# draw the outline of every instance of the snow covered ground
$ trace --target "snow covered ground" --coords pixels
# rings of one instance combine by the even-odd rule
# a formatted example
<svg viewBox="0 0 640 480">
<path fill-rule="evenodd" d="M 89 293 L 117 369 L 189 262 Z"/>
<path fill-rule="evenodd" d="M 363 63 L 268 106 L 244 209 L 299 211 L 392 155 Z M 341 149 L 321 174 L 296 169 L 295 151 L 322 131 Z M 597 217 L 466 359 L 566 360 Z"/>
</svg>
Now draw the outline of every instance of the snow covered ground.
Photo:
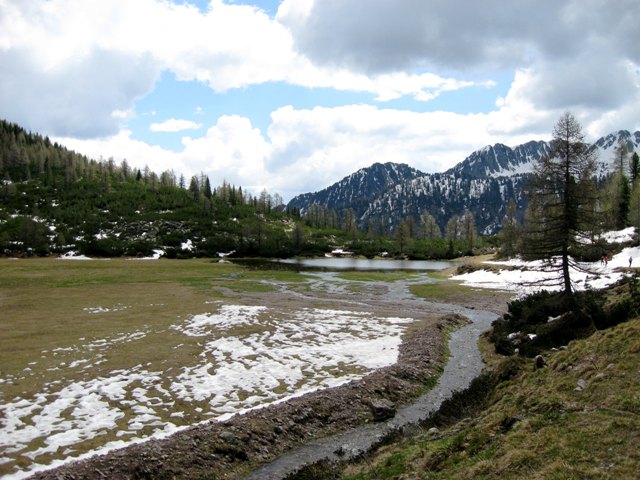
<svg viewBox="0 0 640 480">
<path fill-rule="evenodd" d="M 48 384 L 34 395 L 1 400 L 0 412 L 0 476 L 7 479 L 23 478 L 40 469 L 58 464 L 65 460 L 86 456 L 150 438 L 166 436 L 198 420 L 224 419 L 244 411 L 287 399 L 314 390 L 338 385 L 395 362 L 404 328 L 415 319 L 409 318 L 376 316 L 368 312 L 310 309 L 288 311 L 258 306 L 218 304 L 211 314 L 196 315 L 176 321 L 166 333 L 160 333 L 197 341 L 201 351 L 191 363 L 180 368 L 165 368 L 160 364 L 141 364 L 95 377 L 93 367 L 107 361 L 114 348 L 124 343 L 138 344 L 143 349 L 146 336 L 159 333 L 146 328 L 126 334 L 115 333 L 107 338 L 80 339 L 80 343 L 42 352 L 42 358 L 56 357 L 61 379 Z M 89 316 L 110 315 L 114 308 L 88 306 L 85 310 Z M 65 372 L 85 371 L 84 380 L 68 381 Z M 38 361 L 25 367 L 25 375 L 37 373 Z M 0 378 L 0 388 L 4 382 L 16 382 L 19 378 Z M 188 348 L 177 342 L 175 349 Z"/>
<path fill-rule="evenodd" d="M 489 261 L 484 263 L 493 267 L 509 267 L 495 271 L 491 269 L 485 269 L 452 277 L 453 280 L 461 281 L 464 285 L 473 287 L 513 291 L 517 297 L 529 294 L 544 289 L 552 291 L 561 289 L 559 285 L 551 285 L 557 277 L 557 272 L 550 271 L 543 261 L 527 262 L 517 258 L 506 261 Z M 573 285 L 576 290 L 584 290 L 588 288 L 599 289 L 604 288 L 615 283 L 629 273 L 622 269 L 630 266 L 640 268 L 640 247 L 626 247 L 619 253 L 610 258 L 606 265 L 600 262 L 586 263 L 580 264 L 580 269 L 572 269 L 570 273 Z M 633 227 L 624 230 L 603 234 L 603 238 L 609 243 L 621 243 L 633 241 L 635 229 Z"/>
</svg>

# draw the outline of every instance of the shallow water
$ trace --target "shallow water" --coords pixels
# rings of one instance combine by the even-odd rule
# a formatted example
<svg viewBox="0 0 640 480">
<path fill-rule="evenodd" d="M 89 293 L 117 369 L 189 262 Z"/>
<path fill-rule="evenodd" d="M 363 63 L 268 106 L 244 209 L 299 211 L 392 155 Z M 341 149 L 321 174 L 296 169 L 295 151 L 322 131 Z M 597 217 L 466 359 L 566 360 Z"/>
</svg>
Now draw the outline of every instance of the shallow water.
<svg viewBox="0 0 640 480">
<path fill-rule="evenodd" d="M 425 420 L 439 408 L 441 404 L 455 392 L 466 388 L 481 372 L 483 365 L 477 346 L 479 335 L 488 329 L 493 321 L 497 317 L 495 313 L 454 307 L 453 311 L 464 315 L 473 322 L 452 333 L 449 343 L 450 358 L 436 386 L 413 403 L 399 410 L 394 418 L 384 422 L 364 425 L 344 433 L 317 440 L 291 451 L 252 473 L 247 480 L 276 480 L 284 478 L 307 466 L 323 461 L 335 461 L 351 459 L 370 450 L 386 436 L 397 431 L 420 423 Z"/>
</svg>

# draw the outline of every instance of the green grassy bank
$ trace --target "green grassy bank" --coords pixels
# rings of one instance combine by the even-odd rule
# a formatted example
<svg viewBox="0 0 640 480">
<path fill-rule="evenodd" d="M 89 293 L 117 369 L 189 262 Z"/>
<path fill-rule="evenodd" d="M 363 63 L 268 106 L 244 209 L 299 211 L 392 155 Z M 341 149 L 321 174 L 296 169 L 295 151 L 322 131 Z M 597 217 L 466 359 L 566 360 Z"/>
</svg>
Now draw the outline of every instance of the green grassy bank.
<svg viewBox="0 0 640 480">
<path fill-rule="evenodd" d="M 358 464 L 348 466 L 339 477 L 353 480 L 380 479 L 636 479 L 640 469 L 640 319 L 637 318 L 607 330 L 598 331 L 588 338 L 570 342 L 567 348 L 545 352 L 546 368 L 533 369 L 533 360 L 514 357 L 494 361 L 494 370 L 498 383 L 483 403 L 483 408 L 476 414 L 454 424 L 429 431 L 426 426 L 422 432 L 389 445 L 370 455 Z"/>
</svg>

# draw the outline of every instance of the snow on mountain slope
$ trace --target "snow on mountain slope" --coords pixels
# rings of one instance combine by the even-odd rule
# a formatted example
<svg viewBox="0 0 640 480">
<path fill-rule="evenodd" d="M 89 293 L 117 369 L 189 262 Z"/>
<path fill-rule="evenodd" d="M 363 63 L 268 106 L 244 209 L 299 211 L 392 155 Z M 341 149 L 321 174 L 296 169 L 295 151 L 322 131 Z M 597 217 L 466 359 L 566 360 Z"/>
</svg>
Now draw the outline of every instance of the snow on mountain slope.
<svg viewBox="0 0 640 480">
<path fill-rule="evenodd" d="M 528 174 L 532 172 L 536 161 L 542 156 L 551 153 L 551 143 L 543 141 L 531 141 L 512 148 L 502 144 L 487 146 L 473 153 L 457 165 L 444 173 L 426 174 L 403 164 L 387 163 L 374 165 L 360 170 L 329 187 L 317 192 L 297 196 L 288 205 L 297 208 L 303 213 L 313 204 L 321 205 L 340 214 L 345 209 L 353 209 L 360 228 L 365 229 L 372 224 L 391 232 L 402 220 L 412 217 L 417 221 L 421 213 L 426 210 L 435 217 L 442 230 L 452 215 L 462 215 L 465 210 L 471 210 L 474 215 L 479 233 L 490 234 L 499 231 L 509 201 L 513 199 L 521 213 L 526 205 L 524 191 Z M 597 140 L 592 146 L 598 153 L 598 177 L 604 177 L 614 170 L 617 158 L 616 149 L 622 141 L 629 152 L 640 152 L 640 130 L 633 133 L 622 129 Z"/>
</svg>

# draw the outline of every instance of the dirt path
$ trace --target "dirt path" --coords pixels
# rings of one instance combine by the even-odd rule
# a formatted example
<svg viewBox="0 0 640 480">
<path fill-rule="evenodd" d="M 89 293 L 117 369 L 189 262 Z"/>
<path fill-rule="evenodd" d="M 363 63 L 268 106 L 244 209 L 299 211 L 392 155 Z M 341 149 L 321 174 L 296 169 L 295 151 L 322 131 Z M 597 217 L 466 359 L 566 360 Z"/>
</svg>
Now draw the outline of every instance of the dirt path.
<svg viewBox="0 0 640 480">
<path fill-rule="evenodd" d="M 286 304 L 292 308 L 327 307 L 376 312 L 380 314 L 411 316 L 417 320 L 405 333 L 396 364 L 376 371 L 361 379 L 333 388 L 319 391 L 233 417 L 229 421 L 200 424 L 163 439 L 148 441 L 36 474 L 34 479 L 81 479 L 106 478 L 129 479 L 198 478 L 242 478 L 259 466 L 269 462 L 299 446 L 320 438 L 373 423 L 372 402 L 384 400 L 399 405 L 408 405 L 425 391 L 425 385 L 434 385 L 445 360 L 444 333 L 469 322 L 461 314 L 466 311 L 458 306 L 432 303 L 411 296 L 405 284 L 365 283 L 352 290 L 331 278 L 319 278 L 318 282 L 303 290 L 282 289 L 279 293 L 243 295 L 243 301 L 249 304 Z M 483 293 L 470 293 L 465 302 L 484 310 L 488 305 Z M 489 302 L 493 310 L 504 309 L 504 304 L 498 306 L 493 299 Z M 282 478 L 276 474 L 261 478 Z M 463 357 L 460 369 L 467 368 Z"/>
</svg>

